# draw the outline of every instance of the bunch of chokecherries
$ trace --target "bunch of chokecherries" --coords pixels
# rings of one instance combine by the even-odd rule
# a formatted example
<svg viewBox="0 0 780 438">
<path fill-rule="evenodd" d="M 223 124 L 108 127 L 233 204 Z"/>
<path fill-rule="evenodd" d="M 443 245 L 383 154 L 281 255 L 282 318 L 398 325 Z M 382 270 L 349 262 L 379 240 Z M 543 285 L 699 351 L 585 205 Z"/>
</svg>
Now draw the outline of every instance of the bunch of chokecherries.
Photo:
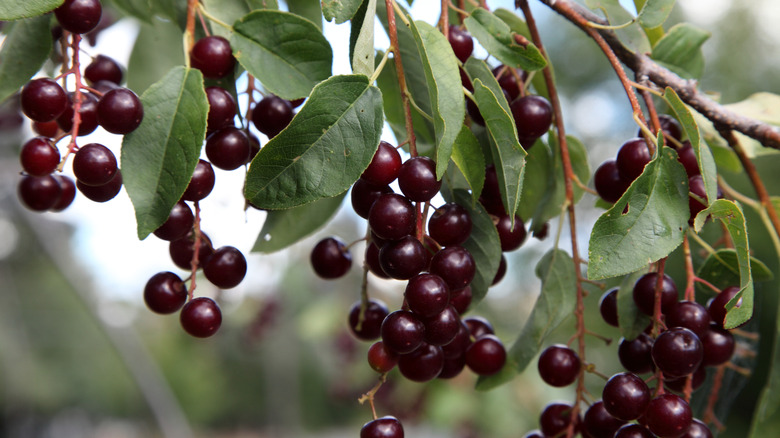
<svg viewBox="0 0 780 438">
<path fill-rule="evenodd" d="M 63 45 L 63 73 L 57 78 L 40 77 L 30 80 L 22 89 L 18 99 L 22 113 L 31 119 L 33 130 L 39 135 L 23 144 L 20 154 L 22 173 L 18 186 L 18 197 L 23 205 L 36 212 L 59 212 L 70 206 L 78 192 L 93 202 L 106 202 L 114 198 L 122 189 L 122 176 L 116 156 L 109 147 L 98 143 L 79 145 L 77 139 L 94 132 L 99 127 L 112 134 L 125 135 L 137 129 L 143 120 L 144 110 L 141 101 L 134 92 L 122 86 L 124 70 L 113 58 L 97 54 L 84 69 L 80 60 L 82 35 L 100 28 L 103 7 L 99 0 L 67 0 L 53 12 L 60 27 L 52 31 L 55 39 Z M 164 224 L 154 232 L 157 237 L 170 242 L 170 256 L 177 267 L 191 272 L 189 291 L 179 274 L 168 271 L 155 274 L 145 286 L 144 299 L 149 309 L 160 314 L 180 313 L 181 323 L 186 332 L 196 337 L 212 336 L 220 327 L 222 318 L 219 306 L 209 297 L 193 297 L 195 272 L 200 269 L 211 283 L 222 289 L 235 288 L 243 279 L 248 268 L 244 255 L 232 245 L 214 248 L 208 236 L 200 231 L 198 202 L 211 193 L 215 183 L 214 166 L 226 170 L 235 170 L 249 163 L 260 148 L 260 141 L 246 127 L 240 128 L 235 124 L 238 108 L 235 97 L 224 88 L 209 85 L 205 90 L 209 105 L 205 153 L 208 160 L 199 159 L 188 187 Z M 206 79 L 219 79 L 235 73 L 235 62 L 229 42 L 219 36 L 206 36 L 195 43 L 190 53 L 191 66 L 200 70 Z M 271 138 L 288 125 L 299 102 L 291 102 L 268 94 L 256 102 L 250 97 L 249 118 L 260 132 Z M 76 182 L 62 172 L 70 156 Z M 194 214 L 188 202 L 195 206 Z"/>
</svg>

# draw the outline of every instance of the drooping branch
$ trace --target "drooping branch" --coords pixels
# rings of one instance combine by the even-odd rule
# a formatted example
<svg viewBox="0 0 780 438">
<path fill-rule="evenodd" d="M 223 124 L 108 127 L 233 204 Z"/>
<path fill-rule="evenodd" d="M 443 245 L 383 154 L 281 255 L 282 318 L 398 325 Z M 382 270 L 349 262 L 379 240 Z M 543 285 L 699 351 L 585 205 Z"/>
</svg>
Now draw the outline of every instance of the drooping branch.
<svg viewBox="0 0 780 438">
<path fill-rule="evenodd" d="M 682 100 L 716 125 L 740 132 L 758 141 L 766 147 L 780 149 L 780 129 L 760 121 L 737 114 L 714 101 L 698 90 L 696 81 L 684 79 L 660 65 L 644 54 L 633 52 L 624 45 L 613 30 L 588 26 L 587 22 L 603 25 L 608 24 L 603 19 L 582 6 L 567 0 L 539 0 L 543 3 L 579 27 L 586 31 L 593 29 L 605 40 L 623 64 L 635 72 L 638 78 L 646 78 L 661 88 L 670 87 L 679 95 Z"/>
</svg>

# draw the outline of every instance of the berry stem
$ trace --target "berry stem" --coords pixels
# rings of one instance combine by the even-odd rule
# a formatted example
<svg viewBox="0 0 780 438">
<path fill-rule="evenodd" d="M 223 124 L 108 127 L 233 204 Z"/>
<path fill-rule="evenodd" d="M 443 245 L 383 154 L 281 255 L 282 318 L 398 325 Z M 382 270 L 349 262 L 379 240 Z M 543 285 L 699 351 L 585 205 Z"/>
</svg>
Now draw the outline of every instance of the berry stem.
<svg viewBox="0 0 780 438">
<path fill-rule="evenodd" d="M 657 280 L 655 286 L 654 297 L 653 322 L 652 336 L 656 338 L 664 326 L 662 311 L 662 293 L 664 281 L 663 281 L 666 259 L 667 258 L 663 258 L 657 262 Z"/>
<path fill-rule="evenodd" d="M 187 63 L 189 66 L 189 53 L 192 49 L 195 43 L 195 25 L 196 23 L 195 16 L 198 9 L 198 0 L 187 0 L 187 16 L 185 32 L 185 55 L 187 59 Z"/>
<path fill-rule="evenodd" d="M 554 118 L 563 165 L 566 200 L 566 207 L 568 211 L 569 223 L 571 236 L 572 258 L 576 274 L 577 302 L 575 311 L 578 345 L 578 355 L 581 361 L 586 362 L 585 339 L 586 331 L 584 317 L 585 311 L 584 298 L 585 294 L 582 281 L 581 264 L 578 246 L 575 203 L 572 177 L 574 173 L 568 148 L 560 103 L 550 65 L 549 64 L 542 70 L 548 90 Z M 517 0 L 515 5 L 521 7 L 534 43 L 544 58 L 550 60 L 545 50 L 534 18 L 527 0 Z M 574 427 L 580 408 L 580 402 L 584 400 L 585 386 L 585 369 L 581 368 L 577 379 L 576 398 L 571 414 L 571 421 L 566 433 L 566 437 L 573 437 L 575 433 Z"/>
<path fill-rule="evenodd" d="M 696 276 L 694 270 L 689 238 L 686 233 L 683 242 L 683 250 L 685 262 L 686 278 L 686 286 L 684 294 L 684 299 L 688 301 L 695 301 L 695 291 L 694 284 Z"/>
<path fill-rule="evenodd" d="M 410 152 L 413 157 L 417 156 L 416 141 L 412 120 L 411 106 L 402 62 L 400 48 L 398 40 L 395 10 L 395 0 L 385 0 L 387 12 L 389 35 L 395 63 L 405 116 L 405 123 L 407 134 L 407 139 L 409 143 Z"/>
<path fill-rule="evenodd" d="M 368 402 L 372 412 L 373 420 L 378 418 L 376 411 L 374 402 L 375 396 L 378 391 L 386 380 L 387 373 L 381 374 L 377 383 L 367 392 L 360 397 L 357 401 L 361 404 Z"/>
<path fill-rule="evenodd" d="M 199 265 L 200 246 L 202 237 L 200 226 L 200 211 L 199 202 L 195 200 L 194 205 L 195 210 L 194 214 L 193 233 L 195 238 L 193 244 L 193 255 L 191 261 L 191 269 L 190 286 L 188 290 L 188 300 L 192 300 L 196 286 L 196 276 Z"/>
<path fill-rule="evenodd" d="M 441 31 L 445 38 L 449 38 L 449 7 L 451 3 L 449 0 L 441 0 L 441 11 L 439 23 L 439 27 Z"/>
</svg>

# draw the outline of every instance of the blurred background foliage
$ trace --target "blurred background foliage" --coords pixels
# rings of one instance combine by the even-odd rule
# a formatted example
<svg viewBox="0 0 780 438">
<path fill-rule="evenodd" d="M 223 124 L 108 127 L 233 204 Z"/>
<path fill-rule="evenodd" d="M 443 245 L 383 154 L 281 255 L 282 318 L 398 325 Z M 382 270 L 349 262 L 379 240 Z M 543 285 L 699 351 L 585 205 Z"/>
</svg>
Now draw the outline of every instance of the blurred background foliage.
<svg viewBox="0 0 780 438">
<path fill-rule="evenodd" d="M 293 247 L 271 264 L 274 281 L 226 302 L 223 329 L 208 341 L 191 338 L 179 328 L 177 317 L 161 317 L 145 310 L 141 296 L 143 284 L 151 273 L 134 272 L 135 257 L 111 241 L 104 241 L 112 263 L 118 263 L 140 287 L 133 298 L 113 295 L 110 284 L 101 283 L 94 264 L 82 263 L 78 224 L 53 215 L 31 215 L 18 204 L 15 191 L 18 168 L 18 150 L 30 127 L 0 126 L 0 378 L 0 435 L 11 437 L 332 437 L 357 436 L 360 425 L 370 418 L 370 409 L 356 402 L 377 380 L 365 361 L 368 344 L 353 340 L 346 326 L 346 310 L 359 296 L 362 243 L 355 245 L 355 269 L 345 278 L 331 283 L 315 278 L 308 265 L 309 250 L 320 237 L 336 234 L 348 241 L 360 238 L 364 224 L 345 208 L 327 228 Z M 422 385 L 404 381 L 393 372 L 378 394 L 378 412 L 401 417 L 409 437 L 500 438 L 518 437 L 536 426 L 541 408 L 551 400 L 572 400 L 573 388 L 553 389 L 541 383 L 534 365 L 505 386 L 484 394 L 473 389 L 475 378 L 469 372 L 451 381 L 438 381 Z M 780 58 L 776 21 L 780 8 L 770 0 L 746 2 L 680 0 L 669 22 L 691 21 L 713 33 L 704 46 L 706 65 L 700 88 L 714 91 L 724 103 L 742 100 L 757 91 L 780 93 L 780 75 L 775 74 Z M 628 104 L 604 56 L 580 31 L 538 4 L 534 5 L 564 100 L 566 120 L 571 131 L 589 147 L 592 170 L 636 132 Z M 747 330 L 761 333 L 759 344 L 743 344 L 759 358 L 745 357 L 746 365 L 758 364 L 749 379 L 730 373 L 731 386 L 721 390 L 720 419 L 729 427 L 719 436 L 744 437 L 771 361 L 767 359 L 775 333 L 778 280 L 756 284 L 757 318 Z M 526 319 L 541 284 L 532 272 L 540 256 L 553 245 L 557 221 L 550 223 L 552 238 L 530 241 L 509 257 L 510 273 L 472 313 L 488 317 L 505 343 L 510 346 Z M 608 344 L 594 337 L 589 339 L 588 359 L 606 376 L 618 371 L 617 350 L 619 332 L 603 323 L 596 308 L 601 291 L 592 287 L 587 300 L 588 329 L 613 340 Z M 747 210 L 753 255 L 778 272 L 778 257 L 758 219 Z M 772 194 L 780 196 L 780 155 L 770 154 L 755 161 Z M 400 305 L 403 284 L 369 277 L 371 292 L 395 308 Z M 591 194 L 579 204 L 582 246 L 586 245 L 590 227 L 600 213 Z M 685 283 L 682 257 L 675 253 L 666 267 L 681 287 Z M 726 180 L 743 193 L 753 193 L 744 175 L 721 170 Z M 573 331 L 572 318 L 548 342 L 566 342 Z M 596 375 L 587 378 L 597 399 L 602 383 Z M 710 223 L 704 233 L 716 239 L 720 230 Z M 487 3 L 511 9 L 511 1 Z M 146 48 L 151 58 L 159 47 L 153 44 Z M 118 228 L 116 232 L 135 234 L 133 229 Z M 704 260 L 694 247 L 696 262 Z M 564 236 L 560 246 L 570 250 Z M 113 227 L 109 219 L 100 226 Z M 726 415 L 726 404 L 735 407 Z"/>
</svg>

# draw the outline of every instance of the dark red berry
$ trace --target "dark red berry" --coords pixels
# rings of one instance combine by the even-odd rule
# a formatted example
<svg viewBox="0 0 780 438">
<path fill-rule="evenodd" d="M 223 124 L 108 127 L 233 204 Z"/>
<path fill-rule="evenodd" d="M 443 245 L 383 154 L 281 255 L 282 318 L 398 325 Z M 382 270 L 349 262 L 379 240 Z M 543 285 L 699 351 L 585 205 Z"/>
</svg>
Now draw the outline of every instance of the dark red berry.
<svg viewBox="0 0 780 438">
<path fill-rule="evenodd" d="M 425 342 L 434 345 L 442 346 L 447 345 L 454 340 L 460 330 L 461 322 L 458 312 L 451 306 L 447 306 L 443 311 L 438 314 L 424 320 L 425 332 Z"/>
<path fill-rule="evenodd" d="M 471 287 L 467 285 L 465 288 L 459 289 L 451 292 L 450 303 L 456 310 L 460 315 L 466 312 L 470 305 L 473 297 Z"/>
<path fill-rule="evenodd" d="M 64 210 L 72 204 L 76 194 L 76 185 L 70 177 L 59 174 L 54 174 L 52 175 L 58 183 L 61 189 L 61 193 L 58 201 L 48 210 L 58 212 Z"/>
<path fill-rule="evenodd" d="M 504 65 L 500 65 L 492 70 L 492 71 L 500 86 L 508 95 L 508 101 L 511 102 L 519 97 L 523 88 L 524 90 L 524 84 L 527 79 L 527 73 L 520 69 L 513 69 Z"/>
<path fill-rule="evenodd" d="M 625 142 L 618 151 L 616 160 L 617 168 L 621 178 L 626 181 L 633 181 L 643 172 L 644 168 L 651 160 L 650 152 L 644 138 L 634 138 Z"/>
<path fill-rule="evenodd" d="M 696 175 L 700 175 L 700 170 L 695 152 L 690 142 L 686 141 L 677 151 L 678 155 L 678 159 L 683 165 L 689 177 Z"/>
<path fill-rule="evenodd" d="M 190 232 L 183 238 L 170 242 L 169 247 L 169 253 L 175 265 L 184 270 L 190 271 L 192 267 L 191 263 L 194 256 L 195 237 L 194 233 Z M 197 257 L 198 268 L 203 267 L 213 253 L 213 247 L 209 238 L 205 233 L 201 233 L 201 238 L 198 247 L 198 259 Z"/>
<path fill-rule="evenodd" d="M 585 431 L 592 438 L 613 438 L 618 429 L 623 426 L 626 422 L 613 417 L 604 407 L 603 401 L 599 400 L 592 404 L 587 410 L 583 419 L 583 426 Z"/>
<path fill-rule="evenodd" d="M 191 66 L 201 71 L 205 77 L 213 79 L 218 79 L 226 76 L 232 72 L 234 68 L 235 62 L 230 44 L 228 40 L 220 36 L 208 36 L 198 40 L 194 45 L 190 54 L 190 58 Z"/>
<path fill-rule="evenodd" d="M 233 127 L 237 109 L 236 101 L 232 95 L 225 89 L 217 86 L 212 86 L 205 89 L 209 105 L 209 109 L 207 117 L 207 131 L 212 132 L 220 130 L 227 127 Z"/>
<path fill-rule="evenodd" d="M 402 310 L 397 310 L 387 315 L 381 325 L 381 334 L 382 340 L 387 348 L 399 354 L 407 354 L 417 349 L 424 341 L 424 323 L 416 316 L 410 312 Z"/>
<path fill-rule="evenodd" d="M 689 329 L 698 335 L 702 334 L 708 330 L 710 323 L 710 317 L 705 307 L 694 301 L 688 301 L 687 300 L 677 302 L 671 306 L 665 316 L 666 326 L 670 328 L 679 327 L 684 327 Z"/>
<path fill-rule="evenodd" d="M 385 416 L 370 421 L 364 424 L 360 432 L 360 438 L 404 438 L 404 430 L 399 420 L 391 416 Z"/>
<path fill-rule="evenodd" d="M 31 210 L 40 212 L 48 210 L 55 206 L 61 197 L 62 190 L 58 182 L 52 175 L 38 176 L 24 175 L 20 181 L 18 187 L 18 195 L 23 204 Z"/>
<path fill-rule="evenodd" d="M 466 349 L 466 365 L 475 373 L 479 375 L 491 375 L 496 373 L 501 370 L 506 362 L 506 351 L 500 339 L 494 335 L 483 335 L 473 343 Z"/>
<path fill-rule="evenodd" d="M 154 235 L 163 240 L 172 241 L 180 239 L 186 236 L 191 229 L 194 223 L 194 216 L 189 206 L 184 201 L 179 201 L 174 206 L 168 218 L 159 228 L 154 231 Z"/>
<path fill-rule="evenodd" d="M 234 247 L 230 246 L 224 246 L 215 250 L 206 263 L 203 268 L 204 274 L 209 281 L 216 286 L 222 289 L 229 289 L 237 286 L 245 277 L 247 270 L 247 263 L 245 258 L 241 251 Z"/>
<path fill-rule="evenodd" d="M 360 178 L 373 185 L 378 186 L 384 186 L 389 184 L 397 178 L 402 165 L 402 161 L 400 155 L 395 147 L 384 141 L 381 141 L 368 167 L 362 174 Z"/>
<path fill-rule="evenodd" d="M 527 95 L 514 100 L 510 105 L 511 111 L 517 128 L 518 136 L 522 139 L 535 139 L 544 135 L 551 126 L 552 118 L 552 108 L 548 100 L 542 96 L 532 95 Z"/>
<path fill-rule="evenodd" d="M 460 246 L 452 246 L 443 249 L 436 253 L 430 263 L 430 272 L 439 276 L 444 279 L 452 291 L 464 288 L 470 284 L 476 272 L 476 265 L 472 256 L 467 249 Z"/>
<path fill-rule="evenodd" d="M 649 388 L 642 379 L 631 373 L 620 373 L 612 376 L 605 385 L 602 394 L 602 399 L 606 410 L 614 417 L 621 420 L 628 421 L 639 418 L 645 411 L 651 399 L 651 394 Z"/>
<path fill-rule="evenodd" d="M 653 316 L 655 301 L 655 291 L 659 275 L 653 272 L 643 275 L 635 284 L 632 292 L 634 302 L 641 311 L 647 315 Z M 668 275 L 664 274 L 662 278 L 661 295 L 661 312 L 665 314 L 677 302 L 678 296 L 677 288 L 673 280 Z"/>
<path fill-rule="evenodd" d="M 485 335 L 491 334 L 495 334 L 494 328 L 490 322 L 485 318 L 481 316 L 474 315 L 463 319 L 463 322 L 467 327 L 471 336 L 475 339 L 477 339 Z"/>
<path fill-rule="evenodd" d="M 506 214 L 501 195 L 496 168 L 493 164 L 486 166 L 485 173 L 485 177 L 483 185 L 483 189 L 478 200 L 490 214 L 497 216 Z"/>
<path fill-rule="evenodd" d="M 268 95 L 258 102 L 252 110 L 252 121 L 257 129 L 269 138 L 275 137 L 280 132 L 287 127 L 293 118 L 294 114 L 290 103 L 286 100 L 273 95 Z"/>
<path fill-rule="evenodd" d="M 578 355 L 572 349 L 562 345 L 553 345 L 546 348 L 541 354 L 538 361 L 538 368 L 541 378 L 548 384 L 555 387 L 564 387 L 569 385 L 575 381 L 579 375 L 581 367 L 581 362 Z"/>
<path fill-rule="evenodd" d="M 171 272 L 160 272 L 151 277 L 147 282 L 144 291 L 144 299 L 146 304 L 149 309 L 156 313 L 163 314 L 170 314 L 175 312 L 182 308 L 186 301 L 188 296 L 186 287 L 179 276 Z"/>
<path fill-rule="evenodd" d="M 453 378 L 461 374 L 461 373 L 465 367 L 465 355 L 461 355 L 453 358 L 444 358 L 444 363 L 441 371 L 437 377 L 439 379 L 448 379 Z"/>
<path fill-rule="evenodd" d="M 365 256 L 365 261 L 368 266 L 370 272 L 378 277 L 387 279 L 391 277 L 387 273 L 386 274 L 381 266 L 379 258 L 379 254 L 380 250 L 374 242 L 370 242 L 366 247 Z"/>
<path fill-rule="evenodd" d="M 249 139 L 244 131 L 234 127 L 227 127 L 215 132 L 208 137 L 205 150 L 207 157 L 212 164 L 217 167 L 224 170 L 234 170 L 245 164 L 249 158 L 250 150 Z"/>
<path fill-rule="evenodd" d="M 45 176 L 51 174 L 60 163 L 60 155 L 59 151 L 49 139 L 44 137 L 36 137 L 24 143 L 20 155 L 20 160 L 23 170 L 28 174 L 34 176 Z"/>
<path fill-rule="evenodd" d="M 665 114 L 659 114 L 658 116 L 660 127 L 662 131 L 665 135 L 670 136 L 676 140 L 681 141 L 682 135 L 682 128 L 680 124 L 676 119 L 669 115 Z M 643 134 L 640 128 L 636 136 L 641 137 Z M 667 144 L 669 143 L 667 140 Z"/>
<path fill-rule="evenodd" d="M 101 203 L 106 202 L 114 198 L 121 190 L 123 182 L 121 171 L 117 171 L 116 175 L 107 183 L 99 186 L 90 186 L 85 184 L 80 181 L 75 182 L 77 189 L 85 196 L 92 201 Z"/>
<path fill-rule="evenodd" d="M 382 323 L 388 314 L 388 308 L 382 301 L 374 299 L 369 299 L 366 305 L 362 319 L 360 314 L 362 305 L 362 301 L 356 301 L 351 307 L 348 316 L 348 321 L 350 328 L 355 336 L 360 339 L 368 341 L 375 340 L 379 338 Z"/>
<path fill-rule="evenodd" d="M 623 426 L 616 431 L 614 438 L 656 438 L 647 428 L 639 424 L 632 423 L 627 425 Z"/>
<path fill-rule="evenodd" d="M 206 297 L 199 297 L 191 300 L 185 304 L 180 313 L 180 322 L 185 331 L 194 337 L 203 338 L 209 337 L 216 333 L 221 325 L 222 319 L 221 311 L 217 304 L 213 299 Z"/>
<path fill-rule="evenodd" d="M 392 193 L 390 194 L 383 194 L 378 197 L 369 210 L 368 222 L 371 230 L 381 238 L 389 240 L 398 240 L 414 232 L 416 221 L 416 211 L 409 199 L 401 195 Z"/>
<path fill-rule="evenodd" d="M 689 428 L 680 438 L 713 438 L 712 432 L 706 424 L 700 420 L 694 418 Z"/>
<path fill-rule="evenodd" d="M 419 382 L 424 382 L 432 380 L 437 377 L 442 370 L 444 363 L 444 359 L 441 347 L 432 345 L 424 342 L 416 349 L 410 353 L 399 356 L 398 366 L 399 370 L 404 377 L 412 381 Z"/>
<path fill-rule="evenodd" d="M 198 201 L 204 198 L 210 194 L 215 184 L 215 176 L 214 171 L 210 163 L 207 161 L 200 159 L 196 166 L 192 177 L 185 191 L 182 196 L 182 200 L 193 201 Z"/>
<path fill-rule="evenodd" d="M 600 314 L 606 323 L 615 327 L 619 326 L 618 322 L 617 299 L 619 288 L 612 288 L 604 293 L 600 299 L 599 306 Z"/>
<path fill-rule="evenodd" d="M 98 120 L 98 100 L 92 93 L 82 93 L 79 115 L 80 121 L 78 135 L 83 136 L 87 135 L 95 131 L 99 125 Z M 73 128 L 73 120 L 75 112 L 75 93 L 68 93 L 68 104 L 65 110 L 61 115 L 57 117 L 56 121 L 59 127 L 65 132 L 71 132 Z"/>
<path fill-rule="evenodd" d="M 101 126 L 110 133 L 123 135 L 134 131 L 142 122 L 144 115 L 143 105 L 137 95 L 132 91 L 126 88 L 115 88 L 105 93 L 100 99 L 98 103 L 98 120 Z"/>
<path fill-rule="evenodd" d="M 442 346 L 442 350 L 445 358 L 455 358 L 461 356 L 465 356 L 466 351 L 471 344 L 472 343 L 468 327 L 461 321 L 459 324 L 458 330 L 454 338 L 448 343 Z"/>
<path fill-rule="evenodd" d="M 460 61 L 461 63 L 465 63 L 471 55 L 473 51 L 473 40 L 470 33 L 454 25 L 450 25 L 448 31 L 448 40 L 456 56 Z"/>
<path fill-rule="evenodd" d="M 382 269 L 386 274 L 393 278 L 403 280 L 410 279 L 425 269 L 428 265 L 430 261 L 426 250 L 421 242 L 411 235 L 407 235 L 399 240 L 388 242 L 382 246 L 379 252 L 379 262 Z"/>
<path fill-rule="evenodd" d="M 507 261 L 506 256 L 502 253 L 497 271 L 490 285 L 494 285 L 500 282 L 504 277 L 507 271 Z"/>
<path fill-rule="evenodd" d="M 352 187 L 351 194 L 351 200 L 354 211 L 361 217 L 365 219 L 368 219 L 370 209 L 374 202 L 378 199 L 380 195 L 388 193 L 393 193 L 392 189 L 387 185 L 381 186 L 374 186 L 362 179 L 358 179 Z"/>
<path fill-rule="evenodd" d="M 523 222 L 519 216 L 514 215 L 514 224 L 512 224 L 512 218 L 508 215 L 500 215 L 495 222 L 499 237 L 502 251 L 507 252 L 513 251 L 519 248 L 525 240 L 527 234 Z"/>
<path fill-rule="evenodd" d="M 81 147 L 76 153 L 73 159 L 73 171 L 78 181 L 85 185 L 92 186 L 101 186 L 106 184 L 113 179 L 118 172 L 117 161 L 113 152 L 103 145 L 96 143 L 91 143 Z"/>
<path fill-rule="evenodd" d="M 674 437 L 678 437 L 687 431 L 691 424 L 693 419 L 691 410 L 688 404 L 680 397 L 671 393 L 666 393 L 658 396 L 650 401 L 644 416 L 647 427 L 651 432 L 660 438 Z"/>
<path fill-rule="evenodd" d="M 122 84 L 123 72 L 122 68 L 114 59 L 99 53 L 84 70 L 84 77 L 90 85 L 102 80 L 108 81 L 118 85 Z"/>
<path fill-rule="evenodd" d="M 41 122 L 33 121 L 32 126 L 34 132 L 43 137 L 52 138 L 57 136 L 60 129 L 58 125 L 56 119 L 48 122 Z M 2 119 L 0 119 L 0 130 L 3 130 L 3 126 Z"/>
<path fill-rule="evenodd" d="M 422 318 L 430 318 L 442 312 L 448 306 L 450 292 L 448 286 L 442 278 L 434 274 L 427 273 L 423 273 L 410 278 L 406 286 L 404 296 L 411 311 Z"/>
<path fill-rule="evenodd" d="M 676 378 L 668 378 L 664 375 L 664 384 L 667 389 L 680 393 L 684 392 L 688 379 L 692 379 L 691 386 L 694 391 L 700 387 L 705 381 L 707 373 L 707 367 L 702 364 L 690 375 Z"/>
<path fill-rule="evenodd" d="M 57 20 L 62 28 L 73 33 L 82 34 L 86 33 L 96 28 L 100 21 L 102 14 L 102 6 L 99 0 L 66 0 L 63 4 L 54 10 Z"/>
<path fill-rule="evenodd" d="M 709 328 L 700 336 L 703 348 L 703 353 L 702 366 L 715 366 L 723 364 L 730 360 L 735 350 L 735 341 L 733 336 L 730 332 L 716 324 L 711 324 Z"/>
<path fill-rule="evenodd" d="M 436 172 L 436 164 L 431 158 L 423 156 L 411 157 L 403 164 L 398 175 L 398 180 L 399 186 L 403 194 L 412 201 L 423 202 L 428 201 L 439 192 L 441 185 L 441 181 L 437 179 Z"/>
<path fill-rule="evenodd" d="M 651 352 L 654 341 L 650 336 L 644 333 L 640 333 L 634 340 L 628 340 L 622 337 L 618 349 L 618 357 L 623 367 L 628 371 L 639 374 L 653 371 L 654 365 Z"/>
<path fill-rule="evenodd" d="M 39 122 L 48 122 L 53 120 L 65 111 L 68 104 L 67 94 L 57 82 L 47 78 L 40 78 L 38 79 L 33 79 L 24 86 L 21 92 L 21 105 L 23 113 L 32 120 Z"/>
<path fill-rule="evenodd" d="M 428 230 L 430 237 L 434 239 L 439 245 L 444 246 L 461 245 L 467 240 L 471 233 L 472 227 L 472 223 L 470 215 L 467 209 L 460 205 L 453 203 L 447 203 L 436 209 L 428 221 Z"/>
<path fill-rule="evenodd" d="M 347 273 L 351 267 L 352 263 L 352 257 L 344 242 L 335 237 L 328 237 L 318 242 L 313 249 L 310 256 L 310 262 L 316 274 L 322 278 L 329 279 L 339 278 Z"/>
<path fill-rule="evenodd" d="M 368 362 L 372 369 L 380 373 L 386 373 L 393 369 L 398 362 L 399 355 L 391 351 L 384 347 L 384 343 L 381 341 L 377 341 L 369 347 L 367 354 Z"/>
<path fill-rule="evenodd" d="M 725 319 L 727 313 L 726 304 L 734 298 L 739 293 L 740 288 L 736 286 L 733 286 L 722 289 L 720 293 L 710 300 L 709 300 L 707 305 L 709 314 L 712 321 L 720 327 L 724 327 Z M 739 300 L 735 308 L 741 306 L 741 300 Z"/>
<path fill-rule="evenodd" d="M 540 426 L 544 437 L 556 437 L 563 436 L 571 424 L 573 407 L 567 403 L 550 403 L 545 407 L 540 416 Z M 575 420 L 575 427 L 581 422 L 579 415 Z"/>
<path fill-rule="evenodd" d="M 689 329 L 681 327 L 675 327 L 661 333 L 656 339 L 652 348 L 652 357 L 655 364 L 666 376 L 675 377 L 679 377 L 687 375 L 693 372 L 698 368 L 702 361 L 703 355 L 703 346 L 698 336 Z"/>
<path fill-rule="evenodd" d="M 600 165 L 594 174 L 594 185 L 597 192 L 601 198 L 607 202 L 612 203 L 616 202 L 625 192 L 628 188 L 631 181 L 623 179 L 618 171 L 616 160 L 607 160 Z"/>
</svg>

